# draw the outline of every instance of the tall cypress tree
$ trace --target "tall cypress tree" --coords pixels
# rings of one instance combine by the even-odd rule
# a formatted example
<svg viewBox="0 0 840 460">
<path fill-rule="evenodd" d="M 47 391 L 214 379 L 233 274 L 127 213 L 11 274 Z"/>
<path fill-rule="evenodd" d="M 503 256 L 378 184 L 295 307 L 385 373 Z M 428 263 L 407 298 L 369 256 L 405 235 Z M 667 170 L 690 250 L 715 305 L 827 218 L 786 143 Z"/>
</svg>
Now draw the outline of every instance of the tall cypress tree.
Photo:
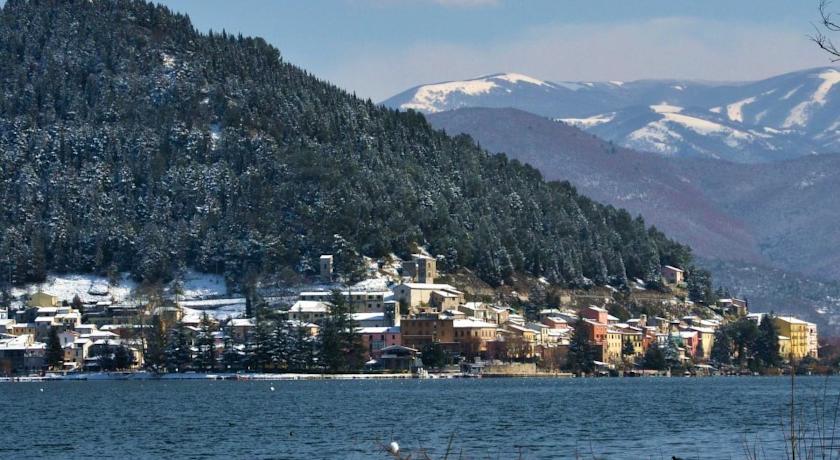
<svg viewBox="0 0 840 460">
<path fill-rule="evenodd" d="M 351 308 L 345 296 L 338 289 L 332 292 L 330 312 L 321 328 L 320 335 L 321 342 L 320 353 L 321 365 L 331 372 L 340 372 L 360 368 L 363 363 L 363 351 L 360 338 L 355 331 L 356 325 L 351 315 Z"/>
<path fill-rule="evenodd" d="M 48 366 L 52 369 L 60 369 L 63 365 L 64 355 L 58 335 L 57 328 L 51 326 L 49 333 L 46 354 L 46 359 Z"/>
<path fill-rule="evenodd" d="M 764 315 L 758 327 L 758 332 L 755 345 L 755 355 L 760 361 L 763 366 L 770 367 L 776 367 L 782 362 L 779 353 L 778 329 L 775 324 L 773 312 Z"/>
</svg>

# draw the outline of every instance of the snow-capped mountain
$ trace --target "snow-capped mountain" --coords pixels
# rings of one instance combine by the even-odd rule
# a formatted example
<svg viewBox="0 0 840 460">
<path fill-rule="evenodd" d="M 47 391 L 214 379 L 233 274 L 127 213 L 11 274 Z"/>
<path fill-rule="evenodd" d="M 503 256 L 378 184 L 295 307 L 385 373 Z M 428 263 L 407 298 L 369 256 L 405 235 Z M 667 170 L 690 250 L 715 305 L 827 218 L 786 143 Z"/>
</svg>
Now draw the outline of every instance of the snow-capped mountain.
<svg viewBox="0 0 840 460">
<path fill-rule="evenodd" d="M 384 101 L 387 106 L 432 113 L 466 107 L 512 107 L 549 117 L 581 128 L 624 146 L 671 156 L 720 158 L 747 163 L 783 160 L 812 154 L 840 152 L 840 70 L 827 67 L 794 72 L 755 82 L 741 83 L 716 83 L 666 80 L 651 80 L 631 82 L 573 82 L 553 83 L 518 74 L 498 74 L 475 79 L 419 86 Z"/>
</svg>

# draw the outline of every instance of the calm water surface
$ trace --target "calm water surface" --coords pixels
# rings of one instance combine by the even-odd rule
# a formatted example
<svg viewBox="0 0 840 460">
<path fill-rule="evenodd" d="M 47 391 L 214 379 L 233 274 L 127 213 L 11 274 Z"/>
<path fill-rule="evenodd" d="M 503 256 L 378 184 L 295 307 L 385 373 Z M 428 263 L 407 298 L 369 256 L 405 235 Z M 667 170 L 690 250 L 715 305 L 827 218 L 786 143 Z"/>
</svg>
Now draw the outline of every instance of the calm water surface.
<svg viewBox="0 0 840 460">
<path fill-rule="evenodd" d="M 726 378 L 592 379 L 494 379 L 472 380 L 226 382 L 194 381 L 146 382 L 63 382 L 0 384 L 0 458 L 132 458 L 339 459 L 388 458 L 377 450 L 382 442 L 398 441 L 404 450 L 427 449 L 433 459 L 441 458 L 453 433 L 453 458 L 492 459 L 523 459 L 584 458 L 745 458 L 745 443 L 760 443 L 763 458 L 784 458 L 780 420 L 789 409 L 790 383 L 788 378 Z M 824 391 L 836 395 L 840 389 L 840 378 L 797 378 L 797 393 L 805 409 L 821 398 Z"/>
</svg>

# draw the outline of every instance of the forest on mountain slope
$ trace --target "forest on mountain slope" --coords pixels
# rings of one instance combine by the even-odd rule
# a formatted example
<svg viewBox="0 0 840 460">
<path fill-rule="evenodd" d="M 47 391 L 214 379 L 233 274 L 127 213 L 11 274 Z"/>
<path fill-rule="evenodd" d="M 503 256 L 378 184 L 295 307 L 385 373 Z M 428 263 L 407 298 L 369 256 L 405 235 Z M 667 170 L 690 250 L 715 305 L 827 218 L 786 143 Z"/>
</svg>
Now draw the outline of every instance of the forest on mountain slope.
<svg viewBox="0 0 840 460">
<path fill-rule="evenodd" d="M 656 283 L 660 264 L 688 265 L 692 252 L 625 211 L 592 202 L 567 183 L 544 181 L 536 169 L 482 150 L 467 136 L 450 137 L 433 129 L 420 114 L 380 108 L 283 61 L 279 51 L 260 39 L 196 31 L 187 17 L 141 0 L 7 0 L 0 14 L 0 167 L 0 265 L 4 282 L 17 283 L 43 280 L 47 271 L 113 273 L 126 270 L 142 281 L 166 280 L 185 267 L 226 275 L 232 283 L 289 268 L 310 273 L 320 253 L 336 254 L 338 271 L 352 276 L 360 268 L 361 256 L 406 255 L 420 244 L 441 257 L 442 268 L 470 267 L 485 280 L 496 285 L 516 271 L 544 277 L 558 285 L 621 284 L 633 277 Z"/>
</svg>

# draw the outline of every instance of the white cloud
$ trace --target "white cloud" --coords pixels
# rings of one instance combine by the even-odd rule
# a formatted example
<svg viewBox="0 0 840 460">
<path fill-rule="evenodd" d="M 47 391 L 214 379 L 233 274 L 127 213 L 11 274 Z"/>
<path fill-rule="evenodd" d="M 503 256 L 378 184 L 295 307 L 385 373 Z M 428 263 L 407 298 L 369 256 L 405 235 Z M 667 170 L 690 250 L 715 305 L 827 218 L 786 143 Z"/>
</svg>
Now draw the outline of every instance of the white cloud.
<svg viewBox="0 0 840 460">
<path fill-rule="evenodd" d="M 734 23 L 688 18 L 662 18 L 630 23 L 558 24 L 531 29 L 510 41 L 472 45 L 454 44 L 430 40 L 404 47 L 382 45 L 362 46 L 324 71 L 323 76 L 346 88 L 354 90 L 360 95 L 380 100 L 417 84 L 463 78 L 498 72 L 518 72 L 549 80 L 631 80 L 649 78 L 676 78 L 718 80 L 750 80 L 807 67 L 826 65 L 827 60 L 806 37 L 806 32 L 775 25 Z"/>
</svg>

